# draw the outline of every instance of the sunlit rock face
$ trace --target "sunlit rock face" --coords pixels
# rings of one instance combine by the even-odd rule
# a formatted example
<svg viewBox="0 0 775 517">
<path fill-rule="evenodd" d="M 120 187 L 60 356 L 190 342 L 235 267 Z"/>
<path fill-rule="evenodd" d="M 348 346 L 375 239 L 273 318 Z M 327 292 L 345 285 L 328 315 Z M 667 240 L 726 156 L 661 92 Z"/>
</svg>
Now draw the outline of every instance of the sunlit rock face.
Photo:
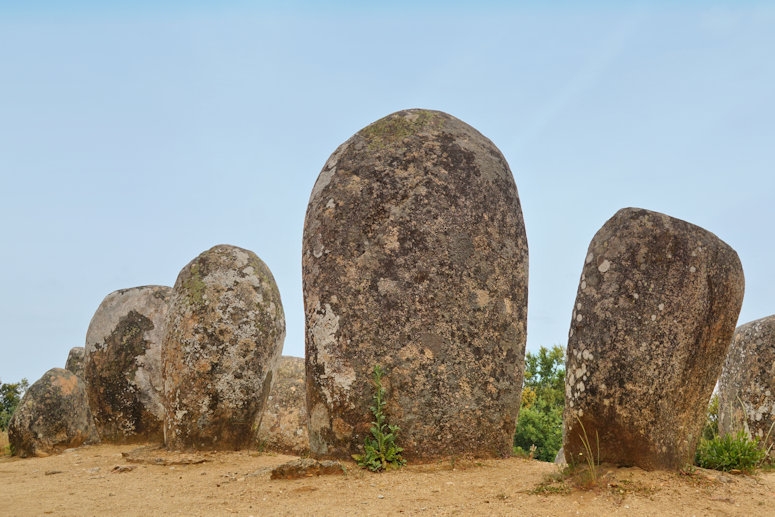
<svg viewBox="0 0 775 517">
<path fill-rule="evenodd" d="M 719 382 L 719 432 L 723 435 L 745 430 L 750 436 L 769 441 L 764 444 L 765 448 L 775 442 L 775 352 L 775 316 L 769 316 L 742 325 L 736 329 Z M 775 446 L 769 451 L 775 458 Z"/>
<path fill-rule="evenodd" d="M 165 286 L 143 286 L 115 291 L 106 296 L 93 316 L 87 332 L 83 363 L 83 375 L 92 412 L 102 441 L 116 443 L 155 441 L 162 442 L 164 411 L 162 402 L 161 351 L 164 329 L 172 288 Z"/>
<path fill-rule="evenodd" d="M 616 213 L 593 237 L 585 259 L 571 321 L 566 367 L 566 404 L 564 416 L 564 451 L 568 463 L 585 462 L 591 450 L 594 460 L 604 462 L 650 469 L 674 469 L 693 462 L 696 445 L 704 423 L 707 404 L 723 364 L 742 304 L 744 285 L 743 271 L 736 252 L 712 233 L 684 221 L 644 209 L 626 208 Z"/>
<path fill-rule="evenodd" d="M 165 419 L 165 442 L 170 449 L 237 449 L 253 445 L 256 433 L 255 424 L 271 389 L 273 372 L 281 352 L 285 335 L 285 319 L 279 291 L 270 270 L 253 252 L 233 246 L 219 245 L 201 254 L 181 270 L 173 289 L 162 351 Z"/>
<path fill-rule="evenodd" d="M 494 144 L 470 126 L 442 112 L 415 109 L 394 113 L 362 129 L 336 150 L 321 171 L 311 195 L 304 225 L 302 265 L 306 326 L 307 403 L 311 449 L 316 455 L 346 457 L 360 452 L 373 420 L 371 374 L 376 363 L 384 367 L 388 422 L 400 426 L 399 442 L 407 459 L 427 459 L 462 454 L 485 457 L 509 454 L 520 400 L 526 335 L 528 250 L 518 191 L 508 164 Z"/>
<path fill-rule="evenodd" d="M 80 378 L 71 372 L 60 368 L 55 368 L 48 371 L 26 391 L 9 424 L 8 433 L 11 446 L 14 454 L 22 457 L 37 456 L 45 456 L 61 452 L 68 448 L 99 442 L 99 437 L 90 412 L 84 384 Z"/>
</svg>

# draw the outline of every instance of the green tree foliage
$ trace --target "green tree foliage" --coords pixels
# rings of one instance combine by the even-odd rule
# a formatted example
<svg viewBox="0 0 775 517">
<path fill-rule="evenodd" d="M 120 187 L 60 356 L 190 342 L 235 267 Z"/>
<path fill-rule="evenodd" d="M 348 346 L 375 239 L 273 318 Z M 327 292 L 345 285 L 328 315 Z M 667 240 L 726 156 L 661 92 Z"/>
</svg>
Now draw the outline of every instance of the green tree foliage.
<svg viewBox="0 0 775 517">
<path fill-rule="evenodd" d="M 533 457 L 542 461 L 553 461 L 562 444 L 562 416 L 564 407 L 565 383 L 564 349 L 556 345 L 549 349 L 542 346 L 537 354 L 527 353 L 525 363 L 525 377 L 523 385 L 522 401 L 514 439 L 514 449 L 517 454 L 526 454 L 532 450 Z"/>
<path fill-rule="evenodd" d="M 706 411 L 706 422 L 702 432 L 701 438 L 705 440 L 711 440 L 719 435 L 718 419 L 719 405 L 719 397 L 717 393 L 714 393 Z"/>
<path fill-rule="evenodd" d="M 27 379 L 23 379 L 17 383 L 4 383 L 0 382 L 0 431 L 6 431 L 13 414 L 19 404 L 24 393 L 29 385 Z"/>
</svg>

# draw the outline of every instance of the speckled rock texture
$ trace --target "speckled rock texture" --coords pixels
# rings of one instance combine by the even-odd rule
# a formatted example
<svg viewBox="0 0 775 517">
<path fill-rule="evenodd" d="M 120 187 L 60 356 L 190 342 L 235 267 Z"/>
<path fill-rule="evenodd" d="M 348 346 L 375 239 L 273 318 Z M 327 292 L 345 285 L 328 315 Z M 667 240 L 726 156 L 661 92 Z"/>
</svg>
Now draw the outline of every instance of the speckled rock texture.
<svg viewBox="0 0 775 517">
<path fill-rule="evenodd" d="M 285 335 L 285 319 L 279 291 L 270 270 L 253 252 L 233 246 L 218 245 L 203 253 L 183 268 L 175 283 L 163 347 L 164 406 L 166 411 L 165 442 L 169 449 L 237 449 L 255 444 L 256 435 L 255 423 L 263 409 L 272 384 L 273 372 L 281 352 Z"/>
<path fill-rule="evenodd" d="M 65 369 L 83 379 L 84 375 L 84 361 L 85 347 L 73 347 L 69 352 L 67 360 L 66 359 Z"/>
<path fill-rule="evenodd" d="M 767 439 L 766 447 L 775 442 L 775 372 L 775 316 L 769 316 L 740 326 L 736 329 L 719 382 L 719 431 L 722 435 L 743 430 L 747 431 L 749 435 L 763 440 Z M 775 446 L 770 452 L 775 458 Z"/>
<path fill-rule="evenodd" d="M 172 292 L 169 286 L 144 286 L 115 291 L 106 296 L 94 314 L 87 331 L 84 358 L 84 379 L 91 409 L 102 441 L 114 443 L 134 443 L 148 441 L 163 442 L 164 408 L 162 402 L 161 351 L 167 312 Z"/>
<path fill-rule="evenodd" d="M 315 455 L 346 458 L 362 451 L 364 438 L 369 434 L 373 388 L 370 380 L 375 363 L 384 367 L 388 422 L 401 427 L 398 442 L 404 449 L 403 457 L 415 461 L 458 455 L 485 457 L 509 455 L 521 396 L 526 333 L 528 248 L 517 188 L 507 162 L 495 145 L 472 127 L 445 113 L 418 109 L 396 112 L 360 130 L 333 153 L 317 178 L 308 206 L 303 237 L 303 285 L 306 321 L 307 401 L 311 450 Z"/>
<path fill-rule="evenodd" d="M 281 356 L 274 374 L 273 385 L 259 422 L 257 437 L 259 449 L 285 453 L 295 455 L 302 455 L 309 452 L 309 443 L 307 425 L 305 374 L 305 359 L 296 357 Z"/>
<path fill-rule="evenodd" d="M 622 465 L 633 465 L 645 469 L 674 469 L 693 463 L 695 448 L 704 423 L 706 407 L 722 367 L 742 303 L 744 288 L 743 272 L 737 253 L 712 233 L 684 221 L 644 209 L 626 208 L 616 213 L 593 237 L 585 260 L 572 317 L 566 363 L 566 402 L 564 418 L 564 451 L 569 464 L 585 463 L 584 435 L 596 458 L 599 443 L 599 461 Z"/>
<path fill-rule="evenodd" d="M 22 457 L 45 456 L 61 452 L 65 449 L 99 442 L 99 438 L 87 400 L 85 386 L 82 380 L 72 372 L 59 368 L 54 368 L 45 373 L 40 379 L 31 385 L 24 395 L 9 424 L 8 435 L 14 454 Z"/>
</svg>

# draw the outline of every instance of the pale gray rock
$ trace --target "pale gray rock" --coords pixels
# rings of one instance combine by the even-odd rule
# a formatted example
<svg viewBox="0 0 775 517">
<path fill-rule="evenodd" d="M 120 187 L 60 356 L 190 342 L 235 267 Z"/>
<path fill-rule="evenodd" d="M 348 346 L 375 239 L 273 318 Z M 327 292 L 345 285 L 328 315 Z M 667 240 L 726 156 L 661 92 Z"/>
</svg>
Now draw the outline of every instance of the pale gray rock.
<svg viewBox="0 0 775 517">
<path fill-rule="evenodd" d="M 279 361 L 273 377 L 273 385 L 261 416 L 257 434 L 258 447 L 262 450 L 267 450 L 296 455 L 303 455 L 309 451 L 309 443 L 307 425 L 305 374 L 305 362 L 303 358 L 282 356 Z"/>
<path fill-rule="evenodd" d="M 84 382 L 70 371 L 59 368 L 55 368 L 48 371 L 26 391 L 9 424 L 8 433 L 11 446 L 14 454 L 22 457 L 37 456 L 46 456 L 62 452 L 66 449 L 99 442 L 99 438 L 87 400 Z"/>
<path fill-rule="evenodd" d="M 233 246 L 219 245 L 201 254 L 182 269 L 174 287 L 163 345 L 163 368 L 165 420 L 165 443 L 169 449 L 238 449 L 255 443 L 256 435 L 255 423 L 263 410 L 272 385 L 273 374 L 285 339 L 285 320 L 279 291 L 270 270 L 253 252 Z"/>
<path fill-rule="evenodd" d="M 335 151 L 324 166 L 311 193 L 304 226 L 302 267 L 306 322 L 307 402 L 311 451 L 317 455 L 347 458 L 360 452 L 371 425 L 372 371 L 376 363 L 384 367 L 388 422 L 400 426 L 399 441 L 408 460 L 429 459 L 462 454 L 481 457 L 509 455 L 520 401 L 526 336 L 528 249 L 518 192 L 506 160 L 492 142 L 470 126 L 443 112 L 415 109 L 394 113 L 362 129 Z"/>
<path fill-rule="evenodd" d="M 752 437 L 756 437 L 762 441 L 765 449 L 769 448 L 775 441 L 775 316 L 769 316 L 742 325 L 736 329 L 719 382 L 719 431 L 722 436 L 744 430 Z M 769 451 L 775 458 L 775 446 Z"/>
<path fill-rule="evenodd" d="M 143 286 L 115 291 L 106 296 L 94 314 L 87 331 L 84 353 L 84 379 L 91 409 L 102 441 L 116 443 L 130 443 L 163 440 L 164 408 L 162 402 L 161 349 L 165 323 L 172 289 L 166 286 Z"/>
<path fill-rule="evenodd" d="M 572 314 L 566 364 L 566 401 L 564 417 L 564 452 L 569 463 L 586 462 L 586 441 L 601 462 L 636 466 L 646 469 L 674 469 L 693 463 L 696 446 L 704 424 L 706 407 L 722 367 L 742 303 L 744 288 L 743 271 L 736 252 L 712 233 L 684 221 L 644 209 L 628 208 L 618 211 L 595 235 L 588 249 Z"/>
<path fill-rule="evenodd" d="M 67 360 L 65 365 L 65 369 L 73 373 L 82 379 L 84 376 L 84 361 L 85 347 L 73 347 L 69 352 Z"/>
</svg>

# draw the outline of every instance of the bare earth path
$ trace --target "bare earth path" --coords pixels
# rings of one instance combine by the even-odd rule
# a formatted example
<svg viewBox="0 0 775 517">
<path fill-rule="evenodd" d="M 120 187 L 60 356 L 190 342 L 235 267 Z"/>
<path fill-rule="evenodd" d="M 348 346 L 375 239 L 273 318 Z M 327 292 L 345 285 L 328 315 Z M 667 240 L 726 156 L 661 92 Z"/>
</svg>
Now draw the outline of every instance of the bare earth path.
<svg viewBox="0 0 775 517">
<path fill-rule="evenodd" d="M 775 472 L 766 472 L 753 477 L 698 470 L 691 475 L 663 472 L 645 472 L 639 469 L 603 469 L 599 488 L 586 491 L 576 489 L 566 493 L 537 494 L 532 491 L 556 471 L 556 465 L 519 459 L 444 462 L 428 465 L 411 465 L 399 471 L 373 475 L 348 463 L 346 475 L 317 477 L 294 480 L 270 480 L 269 469 L 295 457 L 253 452 L 231 452 L 180 454 L 157 451 L 145 454 L 142 462 L 132 462 L 121 454 L 137 451 L 139 446 L 97 445 L 70 450 L 58 456 L 27 459 L 0 456 L 0 516 L 206 515 L 251 515 L 504 515 L 541 516 L 586 515 L 775 516 Z"/>
</svg>

